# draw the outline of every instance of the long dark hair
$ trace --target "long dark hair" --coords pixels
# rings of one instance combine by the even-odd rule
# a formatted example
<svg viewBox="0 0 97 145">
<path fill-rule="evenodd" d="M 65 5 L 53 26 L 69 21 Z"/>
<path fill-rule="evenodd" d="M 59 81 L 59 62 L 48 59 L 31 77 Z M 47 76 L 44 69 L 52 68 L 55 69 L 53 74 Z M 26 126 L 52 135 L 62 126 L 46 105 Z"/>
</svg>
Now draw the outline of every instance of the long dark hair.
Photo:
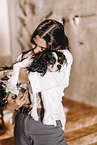
<svg viewBox="0 0 97 145">
<path fill-rule="evenodd" d="M 69 49 L 69 42 L 67 36 L 65 34 L 64 30 L 64 26 L 62 24 L 55 20 L 50 19 L 46 19 L 48 20 L 45 20 L 41 23 L 40 23 L 32 35 L 30 42 L 32 42 L 34 37 L 37 35 L 38 35 L 43 38 L 44 38 L 44 39 L 47 43 L 47 49 L 54 50 L 59 46 L 61 47 L 58 49 L 62 49 L 60 50 L 67 48 Z"/>
</svg>

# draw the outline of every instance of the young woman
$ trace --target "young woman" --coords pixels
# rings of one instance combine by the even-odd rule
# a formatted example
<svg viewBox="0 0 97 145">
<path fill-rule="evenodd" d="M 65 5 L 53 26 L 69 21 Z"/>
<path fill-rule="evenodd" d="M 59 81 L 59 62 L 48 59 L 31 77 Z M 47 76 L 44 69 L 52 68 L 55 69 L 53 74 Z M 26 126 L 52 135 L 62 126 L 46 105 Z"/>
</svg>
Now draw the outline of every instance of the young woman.
<svg viewBox="0 0 97 145">
<path fill-rule="evenodd" d="M 54 20 L 50 19 L 43 21 L 36 29 L 33 34 L 30 41 L 31 45 L 31 49 L 26 52 L 24 52 L 19 56 L 18 61 L 22 61 L 28 58 L 32 61 L 28 67 L 21 69 L 20 68 L 20 72 L 19 79 L 21 83 L 28 84 L 30 92 L 31 100 L 32 104 L 31 117 L 22 111 L 16 115 L 15 122 L 15 144 L 18 145 L 29 145 L 33 144 L 34 145 L 65 145 L 66 141 L 64 133 L 64 128 L 66 119 L 62 104 L 62 98 L 64 95 L 64 88 L 68 87 L 69 83 L 69 81 L 70 71 L 73 59 L 72 60 L 72 55 L 69 49 L 68 39 L 65 34 L 64 32 L 64 28 L 62 24 Z M 26 97 L 25 93 L 24 96 L 21 102 L 21 96 L 20 92 L 18 96 L 12 103 L 12 94 L 10 93 L 8 97 L 8 102 L 7 107 L 10 108 L 10 106 L 15 106 L 11 104 L 18 104 L 16 108 L 14 107 L 11 109 L 16 109 L 24 103 L 25 103 Z M 44 109 L 44 115 L 42 119 L 41 120 L 37 110 L 37 109 L 43 107 Z"/>
</svg>

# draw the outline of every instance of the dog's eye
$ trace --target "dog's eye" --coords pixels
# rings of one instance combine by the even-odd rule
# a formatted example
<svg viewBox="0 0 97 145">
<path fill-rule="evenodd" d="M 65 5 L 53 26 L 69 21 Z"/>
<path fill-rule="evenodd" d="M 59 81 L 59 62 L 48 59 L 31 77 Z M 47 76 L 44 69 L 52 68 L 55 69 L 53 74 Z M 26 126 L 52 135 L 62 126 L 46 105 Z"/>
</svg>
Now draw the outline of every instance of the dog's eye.
<svg viewBox="0 0 97 145">
<path fill-rule="evenodd" d="M 59 57 L 58 62 L 61 64 L 63 64 L 64 61 L 62 57 Z"/>
<path fill-rule="evenodd" d="M 53 57 L 53 58 L 49 60 L 49 64 L 55 64 L 56 62 L 56 58 Z"/>
</svg>

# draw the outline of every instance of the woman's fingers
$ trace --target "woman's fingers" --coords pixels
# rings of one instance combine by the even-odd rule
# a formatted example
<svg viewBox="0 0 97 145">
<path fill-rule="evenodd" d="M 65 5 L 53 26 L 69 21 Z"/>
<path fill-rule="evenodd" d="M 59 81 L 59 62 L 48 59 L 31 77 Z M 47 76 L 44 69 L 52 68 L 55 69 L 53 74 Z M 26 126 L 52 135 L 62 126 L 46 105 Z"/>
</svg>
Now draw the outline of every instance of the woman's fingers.
<svg viewBox="0 0 97 145">
<path fill-rule="evenodd" d="M 28 95 L 27 91 L 24 94 L 23 96 L 21 94 L 20 99 L 16 100 L 16 103 L 19 104 L 21 106 L 24 105 L 26 103 Z M 22 98 L 21 98 L 22 97 Z"/>
<path fill-rule="evenodd" d="M 21 106 L 25 104 L 27 100 L 28 94 L 28 92 L 26 91 L 23 96 L 20 100 L 21 102 Z"/>
<path fill-rule="evenodd" d="M 18 95 L 15 100 L 15 102 L 18 102 L 22 96 L 22 91 L 20 90 Z"/>
<path fill-rule="evenodd" d="M 28 91 L 26 91 L 23 96 L 20 100 L 21 100 L 21 102 L 25 100 L 26 101 L 27 101 L 28 93 Z"/>
<path fill-rule="evenodd" d="M 11 103 L 12 102 L 13 102 L 12 96 L 13 98 L 13 93 L 9 93 L 7 99 L 7 101 Z"/>
</svg>

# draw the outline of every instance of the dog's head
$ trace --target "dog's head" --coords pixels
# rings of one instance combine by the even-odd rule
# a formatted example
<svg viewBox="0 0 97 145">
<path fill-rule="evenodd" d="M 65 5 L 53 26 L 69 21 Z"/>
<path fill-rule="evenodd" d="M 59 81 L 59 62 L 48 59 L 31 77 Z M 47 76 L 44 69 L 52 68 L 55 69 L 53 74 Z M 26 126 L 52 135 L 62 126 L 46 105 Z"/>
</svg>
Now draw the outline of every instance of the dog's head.
<svg viewBox="0 0 97 145">
<path fill-rule="evenodd" d="M 56 52 L 52 52 L 53 56 L 55 60 L 55 63 L 51 65 L 48 65 L 48 70 L 52 72 L 60 71 L 62 66 L 66 63 L 67 63 L 67 60 L 65 56 L 62 52 L 58 51 L 54 51 Z"/>
</svg>

